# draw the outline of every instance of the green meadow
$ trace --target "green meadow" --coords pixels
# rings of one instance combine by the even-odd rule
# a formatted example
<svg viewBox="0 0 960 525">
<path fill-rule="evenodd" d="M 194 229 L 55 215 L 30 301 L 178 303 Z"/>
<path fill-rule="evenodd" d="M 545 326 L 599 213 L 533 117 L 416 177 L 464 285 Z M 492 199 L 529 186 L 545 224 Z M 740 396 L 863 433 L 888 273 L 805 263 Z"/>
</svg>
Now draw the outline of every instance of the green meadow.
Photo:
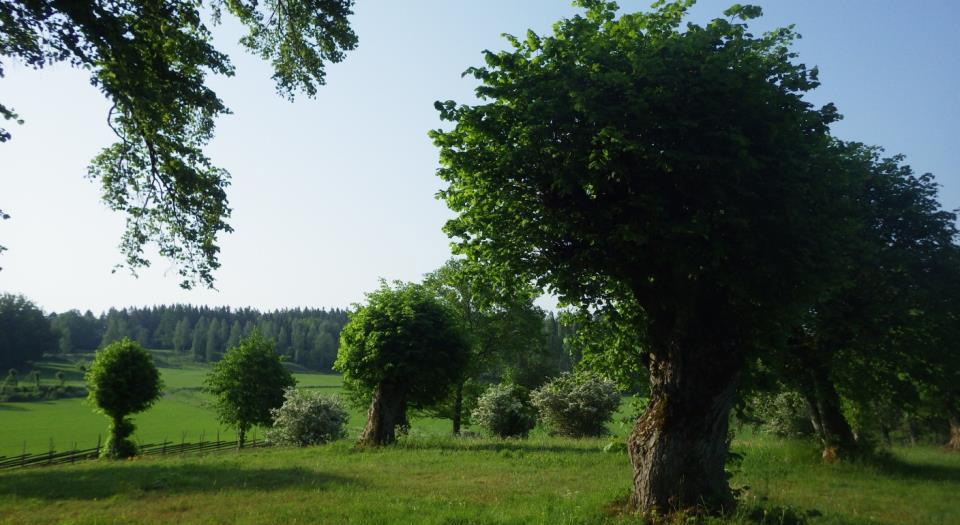
<svg viewBox="0 0 960 525">
<path fill-rule="evenodd" d="M 450 421 L 427 417 L 413 417 L 411 433 L 397 446 L 374 451 L 358 451 L 351 443 L 364 424 L 364 411 L 351 409 L 350 438 L 330 445 L 303 449 L 278 448 L 71 465 L 0 472 L 0 522 L 7 523 L 380 523 L 551 523 L 636 523 L 638 518 L 622 512 L 632 473 L 622 447 L 608 445 L 622 442 L 628 427 L 619 421 L 630 409 L 626 402 L 610 427 L 611 438 L 576 440 L 550 437 L 538 428 L 527 441 L 449 437 Z M 815 444 L 781 440 L 742 429 L 733 443 L 733 451 L 743 455 L 742 463 L 732 467 L 732 485 L 740 491 L 742 504 L 734 515 L 712 523 L 944 525 L 960 525 L 960 455 L 929 447 L 895 448 L 866 463 L 822 464 Z M 0 403 L 0 455 L 14 455 L 48 450 L 51 438 L 56 450 L 93 446 L 106 427 L 106 419 L 77 398 L 48 402 Z M 166 388 L 164 397 L 151 409 L 136 417 L 137 439 L 143 443 L 207 439 L 233 439 L 233 430 L 219 426 L 201 388 L 207 366 L 170 361 L 157 354 Z M 297 386 L 338 394 L 342 388 L 340 376 L 297 371 Z M 65 373 L 68 384 L 83 384 L 77 363 L 51 362 L 38 365 L 45 383 L 59 370 Z"/>
<path fill-rule="evenodd" d="M 414 434 L 393 447 L 376 450 L 356 450 L 349 439 L 325 446 L 300 449 L 258 449 L 198 456 L 151 458 L 119 462 L 89 462 L 68 466 L 25 469 L 0 473 L 0 522 L 7 523 L 339 523 L 510 524 L 639 523 L 636 517 L 622 512 L 630 481 L 630 465 L 622 450 L 605 452 L 606 439 L 573 440 L 540 436 L 525 440 L 499 440 Z M 749 436 L 735 441 L 733 449 L 746 455 L 731 483 L 742 490 L 741 507 L 731 516 L 706 523 L 849 525 L 954 525 L 960 522 L 960 456 L 931 448 L 896 448 L 882 462 L 823 465 L 813 444 Z"/>
<path fill-rule="evenodd" d="M 15 402 L 0 403 L 0 456 L 10 457 L 21 454 L 47 452 L 51 446 L 58 451 L 92 448 L 105 433 L 107 426 L 107 417 L 97 413 L 81 397 L 47 401 Z M 165 386 L 163 398 L 148 410 L 132 417 L 137 427 L 134 438 L 142 444 L 152 443 L 209 440 L 220 438 L 226 440 L 236 439 L 234 429 L 218 424 L 214 411 L 207 406 L 208 396 L 202 392 L 203 379 L 210 369 L 205 365 L 179 361 L 169 357 L 167 352 L 154 351 Z M 56 375 L 58 371 L 64 373 L 67 385 L 83 385 L 82 376 L 76 362 L 59 361 L 40 363 L 35 368 L 41 372 L 41 385 L 59 385 Z M 334 395 L 341 392 L 342 382 L 340 376 L 299 371 L 293 373 L 298 387 L 322 390 Z M 418 432 L 441 432 L 449 429 L 451 422 L 433 418 L 422 417 L 413 419 Z M 362 410 L 351 409 L 350 435 L 357 435 L 363 427 L 365 414 Z M 264 431 L 258 428 L 256 434 L 259 440 Z M 30 380 L 22 380 L 21 385 L 31 384 Z"/>
</svg>

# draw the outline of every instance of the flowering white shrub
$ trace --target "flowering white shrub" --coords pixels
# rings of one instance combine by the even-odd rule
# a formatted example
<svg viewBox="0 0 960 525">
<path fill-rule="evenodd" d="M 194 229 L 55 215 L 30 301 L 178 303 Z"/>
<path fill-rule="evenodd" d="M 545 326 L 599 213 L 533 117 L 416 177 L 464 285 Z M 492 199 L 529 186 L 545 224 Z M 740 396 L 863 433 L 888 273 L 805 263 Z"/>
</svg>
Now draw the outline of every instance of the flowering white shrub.
<svg viewBox="0 0 960 525">
<path fill-rule="evenodd" d="M 267 433 L 267 439 L 271 442 L 281 445 L 307 446 L 325 443 L 346 437 L 345 427 L 348 419 L 348 414 L 339 398 L 334 396 L 326 396 L 318 392 L 309 392 L 288 387 L 284 393 L 284 401 L 281 407 L 271 410 L 274 425 Z"/>
<path fill-rule="evenodd" d="M 551 434 L 578 437 L 603 435 L 607 433 L 605 425 L 620 405 L 620 396 L 614 383 L 591 375 L 578 375 L 565 373 L 550 381 L 531 393 L 532 404 L 538 409 L 541 421 L 548 429 Z"/>
<path fill-rule="evenodd" d="M 526 437 L 536 422 L 535 413 L 529 402 L 529 395 L 525 388 L 511 384 L 498 384 L 490 387 L 479 397 L 476 408 L 471 412 L 472 422 L 498 437 Z"/>
</svg>

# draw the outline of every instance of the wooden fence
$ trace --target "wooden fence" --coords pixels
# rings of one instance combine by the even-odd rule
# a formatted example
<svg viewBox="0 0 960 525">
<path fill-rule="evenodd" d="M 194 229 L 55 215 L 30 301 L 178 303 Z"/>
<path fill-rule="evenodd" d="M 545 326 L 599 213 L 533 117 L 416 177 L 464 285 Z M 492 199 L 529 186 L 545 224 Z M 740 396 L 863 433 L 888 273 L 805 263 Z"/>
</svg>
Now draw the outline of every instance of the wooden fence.
<svg viewBox="0 0 960 525">
<path fill-rule="evenodd" d="M 76 443 L 71 450 L 63 451 L 55 451 L 51 441 L 48 452 L 33 454 L 23 454 L 10 457 L 0 456 L 0 470 L 37 466 L 64 465 L 86 460 L 97 459 L 100 455 L 102 445 L 99 436 L 96 447 L 81 450 L 76 448 Z M 237 449 L 237 441 L 221 441 L 218 435 L 216 440 L 204 441 L 202 434 L 200 441 L 195 443 L 186 442 L 182 439 L 178 442 L 164 440 L 163 442 L 143 445 L 139 445 L 139 456 L 149 456 L 180 455 L 184 454 L 214 452 Z M 244 444 L 244 448 L 261 448 L 269 445 L 263 440 L 257 440 L 255 433 L 253 439 Z"/>
</svg>

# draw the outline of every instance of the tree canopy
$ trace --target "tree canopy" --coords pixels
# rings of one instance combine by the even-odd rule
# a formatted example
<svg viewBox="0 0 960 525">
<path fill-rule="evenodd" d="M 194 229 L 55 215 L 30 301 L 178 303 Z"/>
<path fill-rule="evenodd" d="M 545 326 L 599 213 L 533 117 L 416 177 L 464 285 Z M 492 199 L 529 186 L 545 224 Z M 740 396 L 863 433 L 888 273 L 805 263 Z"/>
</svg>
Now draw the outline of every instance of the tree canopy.
<svg viewBox="0 0 960 525">
<path fill-rule="evenodd" d="M 241 340 L 237 346 L 228 349 L 222 360 L 214 364 L 212 369 L 205 379 L 205 390 L 214 397 L 213 406 L 221 423 L 237 427 L 238 433 L 238 448 L 243 446 L 246 433 L 253 425 L 268 426 L 272 421 L 272 410 L 279 408 L 284 403 L 284 390 L 295 385 L 295 380 L 281 362 L 280 357 L 274 350 L 274 344 L 255 331 L 249 336 Z"/>
<path fill-rule="evenodd" d="M 110 435 L 103 449 L 103 456 L 113 458 L 121 458 L 133 455 L 136 451 L 136 445 L 128 439 L 135 427 L 126 416 L 146 410 L 161 397 L 163 385 L 159 372 L 153 362 L 152 356 L 138 344 L 126 338 L 109 345 L 97 352 L 85 375 L 85 379 L 89 390 L 88 399 L 97 409 L 111 419 Z"/>
<path fill-rule="evenodd" d="M 367 425 L 361 438 L 362 443 L 373 445 L 387 444 L 395 440 L 395 427 L 406 423 L 407 406 L 424 407 L 443 399 L 460 380 L 467 364 L 469 348 L 462 330 L 454 314 L 427 289 L 421 285 L 397 282 L 392 286 L 384 282 L 379 289 L 368 294 L 366 304 L 358 306 L 343 329 L 335 369 L 343 373 L 345 387 L 372 393 Z"/>
<path fill-rule="evenodd" d="M 480 268 L 462 259 L 450 259 L 441 267 L 425 276 L 424 286 L 449 307 L 462 330 L 469 347 L 467 363 L 461 381 L 455 385 L 452 399 L 438 407 L 439 413 L 453 420 L 453 434 L 458 434 L 464 416 L 469 417 L 483 388 L 479 381 L 495 382 L 500 378 L 531 388 L 537 387 L 546 377 L 560 371 L 551 366 L 544 334 L 544 312 L 533 304 L 538 292 L 527 283 L 504 283 L 489 279 Z"/>
<path fill-rule="evenodd" d="M 443 165 L 437 173 L 448 185 L 440 194 L 457 216 L 445 225 L 459 252 L 482 262 L 495 273 L 522 275 L 558 294 L 567 303 L 590 312 L 628 310 L 650 369 L 651 401 L 629 440 L 635 471 L 632 505 L 645 511 L 692 507 L 729 508 L 732 502 L 725 475 L 727 417 L 745 357 L 784 337 L 782 328 L 821 294 L 839 283 L 836 269 L 845 265 L 843 245 L 861 226 L 849 214 L 851 175 L 840 162 L 828 126 L 839 118 L 834 106 L 814 107 L 802 95 L 818 86 L 818 71 L 797 62 L 790 46 L 797 35 L 787 27 L 754 36 L 746 22 L 762 14 L 758 7 L 736 5 L 704 25 L 682 22 L 690 1 L 660 2 L 652 12 L 617 15 L 615 3 L 582 0 L 586 13 L 556 23 L 550 37 L 528 31 L 524 38 L 507 36 L 512 50 L 485 53 L 486 65 L 466 70 L 480 82 L 477 105 L 437 102 L 441 119 L 454 123 L 453 129 L 431 132 Z"/>
<path fill-rule="evenodd" d="M 232 231 L 227 221 L 230 215 L 226 191 L 230 175 L 205 155 L 203 149 L 213 135 L 216 118 L 230 112 L 207 83 L 208 74 L 232 76 L 234 69 L 228 57 L 213 46 L 208 24 L 218 24 L 226 11 L 248 29 L 239 44 L 272 64 L 278 93 L 292 100 L 297 91 L 312 96 L 325 81 L 325 64 L 340 62 L 358 41 L 348 22 L 354 0 L 215 0 L 209 3 L 192 0 L 81 2 L 18 0 L 0 3 L 0 56 L 37 69 L 61 62 L 90 71 L 91 81 L 113 104 L 106 119 L 119 140 L 96 156 L 88 168 L 88 176 L 101 182 L 105 204 L 127 214 L 127 227 L 120 246 L 130 269 L 150 265 L 143 252 L 146 243 L 156 242 L 161 255 L 176 261 L 185 288 L 199 282 L 212 287 L 214 270 L 219 267 L 217 236 Z M 13 108 L 0 104 L 0 117 L 21 122 Z M 10 132 L 0 127 L 0 143 L 11 138 Z"/>
<path fill-rule="evenodd" d="M 22 295 L 4 293 L 0 295 L 0 367 L 4 368 L 21 365 L 28 361 L 38 360 L 46 352 L 52 352 L 56 350 L 56 338 L 50 327 L 49 323 L 40 309 L 32 302 Z"/>
</svg>

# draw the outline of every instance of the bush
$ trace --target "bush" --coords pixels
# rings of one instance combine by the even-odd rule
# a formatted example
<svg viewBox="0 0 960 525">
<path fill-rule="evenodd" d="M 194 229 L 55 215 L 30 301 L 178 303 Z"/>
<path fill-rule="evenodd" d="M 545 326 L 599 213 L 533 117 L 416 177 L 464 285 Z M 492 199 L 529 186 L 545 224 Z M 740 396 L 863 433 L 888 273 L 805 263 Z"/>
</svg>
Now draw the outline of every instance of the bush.
<svg viewBox="0 0 960 525">
<path fill-rule="evenodd" d="M 472 412 L 471 416 L 474 423 L 496 436 L 501 437 L 526 437 L 534 426 L 536 422 L 535 412 L 530 404 L 528 391 L 523 387 L 512 384 L 491 385 L 478 399 L 477 406 Z"/>
<path fill-rule="evenodd" d="M 605 425 L 620 405 L 620 396 L 613 382 L 590 375 L 564 373 L 531 393 L 531 401 L 539 412 L 540 418 L 551 434 L 574 437 L 599 436 L 607 433 Z"/>
<path fill-rule="evenodd" d="M 807 406 L 801 395 L 792 391 L 785 391 L 774 394 L 768 393 L 759 393 L 750 398 L 748 402 L 748 408 L 753 418 L 759 422 L 759 428 L 762 432 L 772 434 L 780 437 L 801 438 L 812 436 L 814 432 Z"/>
<path fill-rule="evenodd" d="M 322 444 L 346 437 L 345 427 L 348 419 L 348 414 L 339 398 L 324 395 L 318 392 L 308 392 L 291 387 L 284 390 L 284 402 L 280 407 L 272 410 L 273 426 L 267 433 L 267 440 L 280 445 L 304 446 Z"/>
</svg>

